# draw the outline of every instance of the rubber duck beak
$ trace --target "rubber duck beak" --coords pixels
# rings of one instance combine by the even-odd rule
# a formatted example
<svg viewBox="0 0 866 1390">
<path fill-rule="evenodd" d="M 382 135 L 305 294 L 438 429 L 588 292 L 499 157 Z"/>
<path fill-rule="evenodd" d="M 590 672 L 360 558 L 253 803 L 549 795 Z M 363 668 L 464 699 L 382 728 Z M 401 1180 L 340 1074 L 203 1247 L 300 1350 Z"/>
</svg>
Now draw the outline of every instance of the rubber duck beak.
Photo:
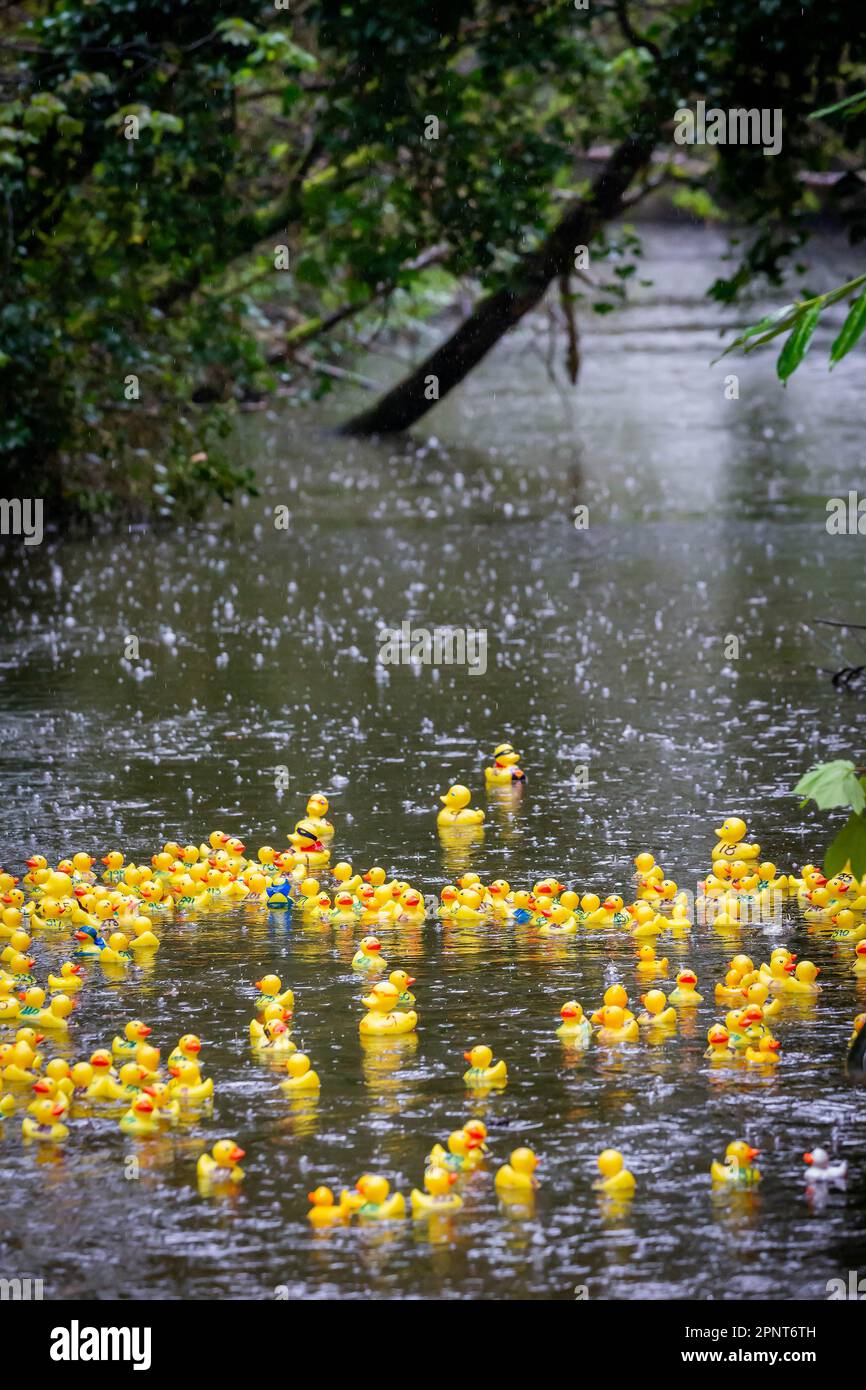
<svg viewBox="0 0 866 1390">
<path fill-rule="evenodd" d="M 439 797 L 440 801 L 444 804 L 448 804 L 448 795 L 444 795 Z"/>
<path fill-rule="evenodd" d="M 143 1038 L 149 1036 L 153 1030 L 149 1026 L 143 1025 L 138 1029 L 139 1036 Z"/>
<path fill-rule="evenodd" d="M 791 974 L 795 972 L 795 966 L 793 959 L 784 965 L 784 972 Z"/>
<path fill-rule="evenodd" d="M 812 1165 L 813 1161 L 813 1154 L 810 1152 L 805 1152 L 802 1156 L 804 1161 L 808 1165 Z"/>
<path fill-rule="evenodd" d="M 471 1063 L 472 1057 L 472 1053 L 467 1051 L 463 1053 L 464 1060 Z"/>
<path fill-rule="evenodd" d="M 56 1118 L 61 1116 L 64 1112 L 64 1108 L 61 1104 L 57 1104 L 52 1107 L 51 1115 Z"/>
<path fill-rule="evenodd" d="M 408 976 L 407 979 L 407 986 L 413 985 L 416 981 L 416 977 Z"/>
<path fill-rule="evenodd" d="M 245 1157 L 245 1151 L 236 1145 L 231 1152 L 231 1158 L 233 1162 L 237 1162 Z"/>
<path fill-rule="evenodd" d="M 756 1158 L 760 1155 L 760 1150 L 749 1146 L 748 1153 L 749 1160 Z"/>
</svg>

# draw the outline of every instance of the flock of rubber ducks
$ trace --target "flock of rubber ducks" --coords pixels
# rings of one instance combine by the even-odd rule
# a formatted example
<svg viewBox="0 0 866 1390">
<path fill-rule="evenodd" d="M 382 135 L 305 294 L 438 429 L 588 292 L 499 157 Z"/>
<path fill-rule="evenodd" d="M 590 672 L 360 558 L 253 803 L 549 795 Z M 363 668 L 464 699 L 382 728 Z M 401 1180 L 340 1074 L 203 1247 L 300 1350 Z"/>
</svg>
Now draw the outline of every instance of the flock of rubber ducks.
<svg viewBox="0 0 866 1390">
<path fill-rule="evenodd" d="M 429 908 L 420 890 L 377 866 L 358 874 L 347 861 L 330 864 L 329 800 L 316 792 L 281 852 L 264 845 L 249 859 L 243 841 L 216 830 L 200 845 L 169 842 L 145 864 L 136 864 L 114 849 L 98 861 L 82 851 L 52 867 L 40 854 L 31 855 L 22 878 L 0 871 L 0 1027 L 15 1033 L 0 1045 L 0 1120 L 10 1117 L 29 1094 L 20 1130 L 26 1143 L 61 1144 L 70 1134 L 68 1122 L 80 1116 L 114 1116 L 124 1136 L 145 1140 L 177 1124 L 191 1125 L 211 1113 L 214 1082 L 200 1072 L 201 1039 L 182 1036 L 163 1069 L 146 1023 L 132 1019 L 110 1044 L 75 1062 L 56 1056 L 47 1061 L 39 1050 L 46 1039 L 65 1039 L 90 965 L 110 979 L 152 961 L 161 944 L 153 924 L 167 911 L 180 918 L 241 902 L 342 928 L 364 930 L 350 965 L 367 979 L 358 1029 L 362 1038 L 409 1034 L 419 1026 L 413 975 L 387 964 L 375 927 L 424 922 Z M 648 851 L 634 858 L 637 889 L 632 903 L 617 895 L 579 894 L 552 877 L 515 891 L 504 878 L 485 884 L 472 872 L 441 888 L 435 916 L 458 923 L 507 923 L 542 937 L 568 937 L 600 927 L 634 938 L 642 1012 L 634 1013 L 624 984 L 614 982 L 589 1017 L 574 998 L 562 1005 L 557 1035 L 569 1048 L 657 1043 L 676 1033 L 681 1017 L 704 1003 L 695 971 L 683 966 L 666 994 L 669 959 L 658 951 L 659 939 L 686 940 L 693 929 L 689 901 Z M 746 822 L 732 816 L 722 823 L 694 908 L 718 930 L 736 932 L 744 922 L 778 914 L 780 900 L 795 896 L 806 918 L 854 948 L 853 971 L 866 975 L 866 883 L 845 870 L 828 879 L 814 864 L 797 874 L 781 874 L 748 839 Z M 779 946 L 760 967 L 743 951 L 733 956 L 713 995 L 727 1013 L 708 1029 L 705 1057 L 710 1067 L 743 1066 L 773 1072 L 782 1050 L 771 1028 L 789 1000 L 817 1001 L 819 967 Z M 280 1063 L 286 1095 L 308 1096 L 321 1090 L 320 1077 L 290 1037 L 295 995 L 271 973 L 256 982 L 259 999 L 248 1033 L 252 1051 Z M 455 1212 L 463 1205 L 457 1182 L 481 1166 L 487 1153 L 485 1126 L 473 1120 L 428 1155 L 422 1187 L 409 1195 L 413 1216 Z M 407 1204 L 381 1176 L 367 1173 L 337 1199 L 325 1185 L 309 1194 L 313 1226 L 404 1216 Z M 237 1189 L 243 1178 L 237 1142 L 223 1138 L 197 1161 L 202 1189 Z M 484 1042 L 465 1051 L 464 1085 L 478 1096 L 508 1084 L 508 1067 Z M 532 1195 L 538 1159 L 522 1146 L 497 1170 L 494 1186 L 501 1197 Z M 722 1163 L 713 1163 L 713 1181 L 749 1186 L 759 1181 L 755 1149 L 733 1140 Z M 484 820 L 466 787 L 455 783 L 441 798 L 439 829 L 472 829 Z M 618 1150 L 607 1149 L 598 1157 L 600 1191 L 626 1196 L 636 1183 Z M 505 742 L 497 747 L 484 781 L 493 788 L 525 783 L 516 750 Z M 39 983 L 30 949 L 36 940 L 69 947 L 69 955 Z M 845 1167 L 817 1148 L 805 1156 L 814 1182 L 839 1180 Z M 316 875 L 327 872 L 334 885 L 329 894 Z"/>
<path fill-rule="evenodd" d="M 449 1135 L 445 1145 L 437 1143 L 426 1157 L 422 1189 L 414 1188 L 410 1194 L 409 1207 L 415 1220 L 449 1216 L 461 1210 L 465 1201 L 456 1186 L 480 1169 L 487 1154 L 487 1129 L 481 1120 L 472 1119 Z M 362 1174 L 353 1189 L 343 1189 L 338 1200 L 329 1186 L 321 1185 L 307 1195 L 310 1203 L 308 1218 L 315 1228 L 348 1223 L 355 1217 L 360 1222 L 402 1219 L 407 1215 L 407 1204 L 401 1192 L 391 1192 L 389 1182 L 383 1175 Z M 531 1208 L 538 1185 L 536 1174 L 538 1158 L 532 1149 L 522 1146 L 511 1151 L 509 1159 L 495 1171 L 494 1186 L 500 1201 L 509 1206 Z M 614 1149 L 602 1151 L 597 1161 L 601 1177 L 593 1184 L 596 1190 L 610 1196 L 626 1198 L 635 1192 L 635 1178 L 625 1167 L 622 1154 Z"/>
</svg>

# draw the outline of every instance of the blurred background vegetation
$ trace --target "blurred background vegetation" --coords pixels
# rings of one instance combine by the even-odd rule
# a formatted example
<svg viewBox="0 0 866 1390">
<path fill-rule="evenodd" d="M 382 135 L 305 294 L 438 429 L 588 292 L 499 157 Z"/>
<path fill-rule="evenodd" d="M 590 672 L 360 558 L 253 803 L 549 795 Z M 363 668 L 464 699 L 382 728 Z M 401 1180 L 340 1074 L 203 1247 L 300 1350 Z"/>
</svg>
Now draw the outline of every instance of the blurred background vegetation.
<svg viewBox="0 0 866 1390">
<path fill-rule="evenodd" d="M 291 0 L 233 0 L 223 8 L 198 0 L 52 0 L 0 6 L 0 493 L 45 497 L 54 516 L 116 514 L 171 518 L 255 487 L 254 471 L 233 465 L 222 445 L 236 410 L 278 392 L 299 403 L 329 388 L 370 340 L 463 304 L 463 323 L 439 356 L 446 390 L 551 288 L 571 321 L 569 373 L 577 378 L 577 314 L 615 309 L 639 267 L 631 208 L 662 197 L 683 216 L 728 220 L 738 233 L 730 277 L 708 285 L 708 294 L 727 303 L 793 265 L 811 299 L 804 245 L 817 222 L 831 220 L 855 244 L 866 232 L 866 195 L 861 170 L 866 114 L 851 95 L 866 86 L 866 11 L 861 3 L 775 0 L 638 4 L 531 0 Z M 778 158 L 746 146 L 678 147 L 672 137 L 675 110 L 703 99 L 708 106 L 782 109 L 784 138 Z M 349 427 L 370 431 L 414 422 L 430 405 L 419 400 L 414 382 L 404 391 L 397 412 L 383 402 Z M 573 269 L 576 232 L 592 246 L 592 276 Z"/>
</svg>

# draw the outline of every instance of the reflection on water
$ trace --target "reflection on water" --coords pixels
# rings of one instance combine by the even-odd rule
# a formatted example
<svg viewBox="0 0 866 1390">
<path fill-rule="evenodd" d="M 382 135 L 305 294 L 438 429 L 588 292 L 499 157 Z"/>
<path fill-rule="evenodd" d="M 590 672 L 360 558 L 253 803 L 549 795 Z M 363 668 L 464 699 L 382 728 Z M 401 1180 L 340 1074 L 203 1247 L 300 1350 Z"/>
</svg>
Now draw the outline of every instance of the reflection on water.
<svg viewBox="0 0 866 1390">
<path fill-rule="evenodd" d="M 585 376 L 575 397 L 549 384 L 517 334 L 427 423 L 436 440 L 410 446 L 347 441 L 327 430 L 348 408 L 335 402 L 324 419 L 276 410 L 241 420 L 238 447 L 260 469 L 263 495 L 221 522 L 168 537 L 144 532 L 9 552 L 0 579 L 5 620 L 0 636 L 2 862 L 19 867 L 26 852 L 121 848 L 140 859 L 170 838 L 197 840 L 217 825 L 255 845 L 284 843 L 315 787 L 327 791 L 337 832 L 334 850 L 362 869 L 378 862 L 431 893 L 467 868 L 521 887 L 553 872 L 571 886 L 631 895 L 631 858 L 649 848 L 684 887 L 706 870 L 719 816 L 738 812 L 782 871 L 816 856 L 827 840 L 823 819 L 788 793 L 810 759 L 847 755 L 862 742 L 862 709 L 814 673 L 826 659 L 805 623 L 824 615 L 860 617 L 861 539 L 826 535 L 825 502 L 860 482 L 862 408 L 854 358 L 826 379 L 821 344 L 784 392 L 775 384 L 771 356 L 708 369 L 720 339 L 700 292 L 713 274 L 711 234 L 650 234 L 652 291 L 612 323 L 586 326 Z M 555 1037 L 561 1003 L 574 997 L 590 1010 L 615 978 L 641 993 L 633 943 L 605 928 L 547 941 L 521 928 L 438 922 L 380 932 L 388 960 L 417 976 L 419 1034 L 382 1043 L 358 1038 L 365 983 L 349 968 L 358 933 L 240 906 L 162 925 L 163 947 L 150 966 L 102 980 L 93 966 L 72 1023 L 72 1053 L 85 1056 L 135 1016 L 149 1022 L 165 1057 L 183 1031 L 198 1032 L 216 1089 L 213 1120 L 136 1147 L 138 1176 L 127 1177 L 128 1144 L 112 1119 L 84 1118 L 60 1154 L 23 1149 L 15 1122 L 2 1138 L 6 1198 L 0 1216 L 5 1272 L 44 1277 L 47 1296 L 375 1296 L 572 1297 L 579 1284 L 593 1297 L 824 1297 L 826 1280 L 863 1261 L 866 1239 L 859 1159 L 866 1135 L 862 1089 L 839 1066 L 851 1020 L 865 996 L 845 954 L 809 923 L 707 929 L 661 942 L 672 979 L 688 963 L 706 999 L 673 1033 L 630 1047 L 574 1051 Z M 781 941 L 818 961 L 824 990 L 817 1006 L 786 1008 L 776 1030 L 784 1049 L 775 1075 L 713 1069 L 703 1060 L 715 978 L 740 946 L 763 959 Z M 371 1169 L 408 1195 L 433 1143 L 475 1115 L 488 1124 L 491 1159 L 464 1184 L 465 1207 L 457 1216 L 392 1228 L 308 1230 L 306 1193 L 322 1181 L 337 1191 Z M 271 969 L 296 991 L 293 1036 L 323 1080 L 315 1101 L 287 1100 L 274 1070 L 247 1049 L 256 978 Z M 404 622 L 487 629 L 488 671 L 376 666 L 378 630 Z M 711 1194 L 708 1165 L 741 1133 L 762 1150 L 765 1181 L 759 1193 Z M 224 1134 L 247 1150 L 245 1187 L 230 1198 L 199 1196 L 194 1162 Z M 533 1210 L 503 1209 L 491 1173 L 522 1142 L 541 1158 Z M 483 835 L 453 843 L 436 832 L 437 797 L 459 780 L 487 812 Z M 843 1147 L 852 1164 L 847 1189 L 807 1202 L 801 1152 L 817 1143 Z M 618 1146 L 639 1183 L 633 1202 L 615 1211 L 592 1190 L 597 1153 Z M 520 796 L 485 796 L 482 769 L 499 739 L 513 738 L 530 781 Z M 483 1041 L 508 1062 L 509 1085 L 484 1097 L 465 1091 L 463 1052 Z M 61 947 L 38 941 L 40 974 L 63 958 Z M 284 503 L 293 513 L 290 533 L 273 528 L 273 508 Z M 740 374 L 740 400 L 724 399 L 723 375 Z M 126 636 L 139 637 L 141 661 L 122 661 Z M 576 504 L 589 506 L 589 529 L 571 525 Z M 740 638 L 739 659 L 724 658 L 726 635 Z"/>
</svg>

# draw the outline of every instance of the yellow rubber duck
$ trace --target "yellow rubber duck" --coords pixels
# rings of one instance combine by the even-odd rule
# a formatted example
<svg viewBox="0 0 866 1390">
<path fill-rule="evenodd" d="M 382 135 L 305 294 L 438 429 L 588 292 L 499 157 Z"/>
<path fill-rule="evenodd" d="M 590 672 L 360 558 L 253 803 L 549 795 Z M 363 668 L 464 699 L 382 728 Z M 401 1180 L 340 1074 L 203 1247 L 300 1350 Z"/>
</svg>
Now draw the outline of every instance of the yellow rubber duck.
<svg viewBox="0 0 866 1390">
<path fill-rule="evenodd" d="M 342 890 L 334 895 L 334 907 L 329 915 L 332 922 L 340 926 L 353 927 L 363 912 L 363 907 L 359 900 L 350 891 Z"/>
<path fill-rule="evenodd" d="M 415 977 L 402 970 L 393 970 L 389 976 L 389 982 L 398 990 L 398 997 L 397 1002 L 399 1006 L 404 1007 L 413 1006 L 416 1002 L 416 998 L 411 992 L 410 986 L 416 982 Z"/>
<path fill-rule="evenodd" d="M 329 808 L 329 803 L 327 797 L 321 793 L 315 793 L 308 799 L 305 818 L 316 833 L 319 840 L 324 841 L 332 839 L 334 835 L 334 826 L 326 819 Z"/>
<path fill-rule="evenodd" d="M 856 944 L 855 953 L 855 960 L 852 969 L 853 973 L 860 975 L 866 975 L 866 941 L 862 940 Z"/>
<path fill-rule="evenodd" d="M 481 893 L 471 888 L 458 890 L 456 905 L 451 915 L 455 921 L 466 923 L 480 923 L 487 920 L 487 915 L 482 908 L 483 899 Z"/>
<path fill-rule="evenodd" d="M 270 1001 L 278 1003 L 284 1011 L 285 1015 L 292 1017 L 294 1009 L 294 995 L 291 989 L 283 990 L 280 977 L 274 974 L 267 974 L 254 983 L 261 996 L 257 1004 L 260 1010 L 264 1009 Z"/>
<path fill-rule="evenodd" d="M 317 1092 L 320 1088 L 320 1080 L 316 1072 L 312 1070 L 309 1058 L 306 1054 L 296 1051 L 288 1057 L 286 1061 L 287 1077 L 280 1084 L 284 1092 L 291 1094 Z"/>
<path fill-rule="evenodd" d="M 776 1066 L 779 1062 L 780 1043 L 773 1037 L 766 1035 L 748 1046 L 745 1051 L 745 1057 L 748 1064 L 760 1066 Z"/>
<path fill-rule="evenodd" d="M 0 1120 L 7 1118 L 15 1110 L 15 1100 L 13 1095 L 9 1093 L 3 1093 L 2 1083 L 0 1083 Z"/>
<path fill-rule="evenodd" d="M 707 1035 L 708 1047 L 703 1055 L 715 1065 L 729 1064 L 736 1061 L 736 1052 L 729 1047 L 730 1037 L 727 1027 L 717 1023 L 709 1029 Z"/>
<path fill-rule="evenodd" d="M 538 1182 L 534 1175 L 538 1165 L 538 1160 L 534 1152 L 529 1147 L 520 1147 L 511 1152 L 510 1161 L 499 1168 L 496 1173 L 494 1183 L 496 1190 L 500 1195 L 508 1193 L 532 1194 L 538 1186 Z"/>
<path fill-rule="evenodd" d="M 178 1044 L 169 1056 L 167 1064 L 168 1070 L 173 1076 L 177 1076 L 181 1067 L 188 1062 L 197 1062 L 202 1046 L 201 1041 L 197 1035 L 185 1034 L 179 1040 Z"/>
<path fill-rule="evenodd" d="M 398 988 L 390 980 L 377 983 L 362 1001 L 368 1011 L 360 1021 L 359 1030 L 362 1035 L 370 1036 L 403 1034 L 413 1032 L 417 1025 L 418 1016 L 414 1008 L 404 1012 L 397 1009 L 399 998 Z"/>
<path fill-rule="evenodd" d="M 772 952 L 769 963 L 762 963 L 759 970 L 760 977 L 773 989 L 781 988 L 788 976 L 794 973 L 797 956 L 781 946 Z"/>
<path fill-rule="evenodd" d="M 390 1183 L 383 1177 L 371 1174 L 363 1174 L 356 1184 L 356 1190 L 363 1200 L 356 1211 L 360 1220 L 386 1220 L 402 1218 L 406 1215 L 406 1204 L 403 1195 L 398 1192 L 390 1193 Z"/>
<path fill-rule="evenodd" d="M 659 886 L 664 878 L 664 871 L 656 862 L 653 855 L 648 852 L 641 852 L 635 857 L 634 861 L 638 886 L 638 900 L 657 901 L 659 897 Z"/>
<path fill-rule="evenodd" d="M 650 944 L 645 944 L 640 948 L 638 962 L 636 967 L 637 971 L 643 974 L 653 975 L 666 974 L 669 963 L 668 958 L 658 958 L 654 947 Z"/>
<path fill-rule="evenodd" d="M 279 1018 L 267 1019 L 262 1025 L 257 1020 L 253 1020 L 250 1025 L 250 1037 L 252 1047 L 257 1051 L 277 1054 L 297 1051 L 296 1045 L 291 1039 L 286 1023 Z"/>
<path fill-rule="evenodd" d="M 637 1021 L 639 1025 L 662 1029 L 675 1028 L 678 1021 L 678 1016 L 675 1008 L 667 1005 L 667 1000 L 662 990 L 651 990 L 641 996 L 645 1012 L 638 1015 Z"/>
<path fill-rule="evenodd" d="M 70 1082 L 57 1074 L 57 1067 L 50 1075 L 46 1067 L 46 1074 L 42 1075 L 34 1084 L 32 1088 L 35 1098 L 27 1107 L 28 1114 L 36 1114 L 40 1102 L 46 1099 L 60 1107 L 61 1114 L 66 1114 L 69 1108 L 71 1094 L 73 1089 Z M 52 1059 L 56 1062 L 62 1062 L 63 1059 Z"/>
<path fill-rule="evenodd" d="M 93 1100 L 114 1102 L 126 1098 L 126 1089 L 121 1083 L 113 1067 L 113 1058 L 108 1050 L 101 1049 L 94 1052 L 89 1059 L 92 1070 L 92 1079 L 86 1091 L 86 1097 Z"/>
<path fill-rule="evenodd" d="M 122 880 L 124 871 L 125 857 L 120 851 L 111 851 L 103 856 L 101 861 L 105 868 L 102 876 L 105 883 L 114 884 Z"/>
<path fill-rule="evenodd" d="M 142 1093 L 138 1095 L 128 1110 L 118 1121 L 120 1129 L 129 1137 L 146 1138 L 154 1135 L 160 1132 L 159 1118 L 151 1096 Z"/>
<path fill-rule="evenodd" d="M 591 1040 L 592 1032 L 590 1021 L 585 1016 L 581 1005 L 576 1000 L 569 1000 L 562 1007 L 560 1011 L 562 1022 L 556 1030 L 558 1036 L 563 1040 L 574 1046 L 588 1046 Z"/>
<path fill-rule="evenodd" d="M 669 997 L 669 1003 L 681 1006 L 695 1006 L 702 1002 L 703 997 L 697 990 L 697 977 L 694 971 L 687 969 L 678 972 L 676 979 L 676 986 Z"/>
<path fill-rule="evenodd" d="M 36 986 L 25 991 L 24 1001 L 19 1010 L 19 1019 L 26 1024 L 40 1030 L 64 1033 L 68 1032 L 68 1019 L 75 1006 L 75 1002 L 64 994 L 55 994 L 45 1008 L 45 991 Z"/>
<path fill-rule="evenodd" d="M 597 1162 L 601 1177 L 593 1183 L 594 1189 L 611 1195 L 615 1194 L 623 1197 L 634 1193 L 636 1181 L 632 1173 L 625 1168 L 623 1155 L 619 1151 L 612 1149 L 607 1149 L 598 1155 Z"/>
<path fill-rule="evenodd" d="M 484 820 L 484 811 L 470 807 L 471 793 L 463 784 L 454 784 L 440 799 L 444 808 L 438 812 L 437 823 L 440 827 L 469 826 L 480 826 Z"/>
<path fill-rule="evenodd" d="M 129 949 L 129 939 L 125 933 L 118 931 L 110 934 L 106 947 L 101 951 L 99 959 L 101 965 L 106 966 L 127 968 L 134 960 L 133 952 Z"/>
<path fill-rule="evenodd" d="M 632 920 L 630 915 L 625 911 L 623 900 L 619 895 L 608 895 L 594 911 L 588 912 L 584 920 L 586 925 L 599 926 L 631 926 Z"/>
<path fill-rule="evenodd" d="M 34 1047 L 25 1039 L 16 1039 L 15 1043 L 7 1046 L 2 1053 L 2 1080 L 9 1085 L 25 1085 L 32 1086 L 38 1079 L 38 1072 L 42 1062 L 42 1056 L 34 1051 Z"/>
<path fill-rule="evenodd" d="M 33 1115 L 25 1115 L 22 1124 L 22 1133 L 24 1140 L 51 1143 L 63 1142 L 69 1135 L 68 1127 L 58 1121 L 67 1108 L 61 1103 L 48 1099 L 37 1101 L 33 1106 Z"/>
<path fill-rule="evenodd" d="M 403 888 L 397 901 L 395 915 L 395 920 L 402 922 L 423 922 L 426 917 L 426 909 L 423 897 L 417 890 L 410 885 Z"/>
<path fill-rule="evenodd" d="M 733 1141 L 727 1145 L 724 1162 L 713 1160 L 710 1171 L 713 1182 L 719 1184 L 729 1184 L 737 1186 L 752 1186 L 760 1182 L 761 1176 L 760 1171 L 752 1162 L 761 1152 L 744 1141 Z"/>
<path fill-rule="evenodd" d="M 789 974 L 781 981 L 780 988 L 782 993 L 793 994 L 813 998 L 821 992 L 821 986 L 817 984 L 817 976 L 821 971 L 814 963 L 808 960 L 801 960 L 796 965 L 793 974 Z"/>
<path fill-rule="evenodd" d="M 577 921 L 573 913 L 561 903 L 551 908 L 541 910 L 544 918 L 537 931 L 540 936 L 564 936 L 577 934 Z"/>
<path fill-rule="evenodd" d="M 495 918 L 506 920 L 511 919 L 514 907 L 510 885 L 507 880 L 497 879 L 488 885 L 485 896 L 484 905 L 490 908 Z M 578 905 L 579 901 L 575 894 L 573 903 L 566 904 L 572 912 Z"/>
<path fill-rule="evenodd" d="M 202 1078 L 197 1062 L 189 1061 L 181 1065 L 177 1072 L 167 1084 L 167 1094 L 171 1100 L 176 1100 L 182 1109 L 198 1108 L 213 1096 L 214 1086 L 212 1078 Z"/>
<path fill-rule="evenodd" d="M 458 1193 L 451 1191 L 452 1186 L 457 1181 L 458 1173 L 434 1164 L 426 1169 L 423 1180 L 426 1193 L 413 1188 L 410 1195 L 411 1212 L 415 1219 L 424 1218 L 437 1214 L 454 1213 L 463 1207 L 463 1200 Z"/>
<path fill-rule="evenodd" d="M 152 1029 L 140 1020 L 134 1019 L 126 1024 L 123 1037 L 116 1035 L 112 1042 L 111 1050 L 114 1057 L 124 1060 L 131 1060 L 135 1058 L 138 1044 L 151 1035 Z"/>
<path fill-rule="evenodd" d="M 72 994 L 83 987 L 83 975 L 82 968 L 71 961 L 67 960 L 61 964 L 59 974 L 48 973 L 47 981 L 51 991 Z"/>
<path fill-rule="evenodd" d="M 720 827 L 714 831 L 719 839 L 712 852 L 713 861 L 720 859 L 729 860 L 757 860 L 760 855 L 760 846 L 756 844 L 745 844 L 744 839 L 747 832 L 746 823 L 740 818 L 732 817 L 726 819 Z"/>
<path fill-rule="evenodd" d="M 32 943 L 32 938 L 26 931 L 20 929 L 13 932 L 8 939 L 8 944 L 0 953 L 0 961 L 4 966 L 10 964 L 18 955 L 27 953 Z"/>
<path fill-rule="evenodd" d="M 0 1023 L 10 1023 L 18 1018 L 20 1010 L 20 1001 L 12 992 L 14 984 L 10 977 L 6 977 L 8 983 L 0 980 Z"/>
<path fill-rule="evenodd" d="M 498 745 L 494 751 L 494 762 L 493 766 L 485 768 L 485 780 L 488 786 L 509 786 L 515 783 L 526 783 L 526 775 L 519 766 L 520 755 L 516 752 L 511 744 L 506 742 Z"/>
<path fill-rule="evenodd" d="M 505 1061 L 501 1059 L 494 1064 L 492 1051 L 487 1045 L 476 1045 L 464 1054 L 464 1058 L 470 1065 L 463 1078 L 466 1085 L 472 1087 L 504 1084 L 507 1080 L 507 1067 Z"/>
<path fill-rule="evenodd" d="M 325 1227 L 337 1224 L 345 1224 L 349 1219 L 352 1213 L 352 1208 L 349 1200 L 342 1200 L 336 1204 L 331 1188 L 321 1185 L 308 1194 L 308 1200 L 312 1204 L 307 1214 L 308 1219 L 314 1227 Z"/>
<path fill-rule="evenodd" d="M 381 941 L 376 936 L 366 936 L 361 940 L 358 950 L 352 960 L 351 965 L 354 970 L 372 972 L 380 972 L 387 968 L 387 963 L 381 954 Z"/>
<path fill-rule="evenodd" d="M 487 1152 L 485 1142 L 487 1134 L 486 1126 L 480 1121 L 470 1121 L 460 1130 L 454 1131 L 448 1136 L 447 1149 L 440 1144 L 436 1143 L 425 1161 L 427 1166 L 437 1166 L 449 1168 L 457 1172 L 472 1172 L 481 1165 Z"/>
<path fill-rule="evenodd" d="M 312 822 L 306 819 L 302 819 L 296 824 L 294 832 L 287 836 L 300 863 L 308 869 L 328 865 L 330 858 L 330 852 L 320 838 L 315 827 Z"/>
<path fill-rule="evenodd" d="M 614 983 L 607 988 L 603 997 L 603 1004 L 591 1016 L 591 1022 L 596 1025 L 601 1023 L 605 1007 L 617 1006 L 622 1010 L 626 1020 L 633 1018 L 633 1014 L 628 1008 L 628 995 L 623 985 L 619 983 Z"/>
<path fill-rule="evenodd" d="M 128 925 L 133 934 L 129 940 L 129 948 L 136 957 L 157 951 L 160 946 L 160 942 L 152 929 L 152 922 L 148 917 L 141 915 L 136 915 Z"/>
<path fill-rule="evenodd" d="M 220 1185 L 238 1186 L 244 1179 L 244 1171 L 238 1166 L 241 1159 L 245 1157 L 245 1152 L 234 1140 L 224 1139 L 217 1142 L 213 1147 L 211 1154 L 203 1153 L 197 1161 L 197 1175 L 200 1183 L 209 1187 Z"/>
<path fill-rule="evenodd" d="M 629 910 L 629 916 L 632 923 L 630 934 L 632 938 L 640 940 L 658 937 L 663 932 L 669 928 L 670 921 L 660 914 L 648 902 L 637 902 Z"/>
<path fill-rule="evenodd" d="M 772 1001 L 768 1003 L 769 993 L 769 988 L 765 981 L 757 980 L 748 986 L 746 990 L 746 1000 L 748 1005 L 761 1007 L 763 1019 L 775 1016 L 782 1011 L 783 1003 L 781 996 L 777 995 Z"/>
<path fill-rule="evenodd" d="M 858 945 L 866 936 L 866 919 L 860 918 L 848 909 L 843 909 L 833 915 L 831 919 L 834 928 L 831 934 L 831 939 L 851 945 Z"/>
<path fill-rule="evenodd" d="M 596 1035 L 598 1043 L 609 1044 L 625 1042 L 635 1042 L 639 1040 L 639 1030 L 637 1021 L 632 1014 L 626 1017 L 626 1011 L 618 1005 L 608 1005 L 601 1010 L 600 1025 Z"/>
</svg>

